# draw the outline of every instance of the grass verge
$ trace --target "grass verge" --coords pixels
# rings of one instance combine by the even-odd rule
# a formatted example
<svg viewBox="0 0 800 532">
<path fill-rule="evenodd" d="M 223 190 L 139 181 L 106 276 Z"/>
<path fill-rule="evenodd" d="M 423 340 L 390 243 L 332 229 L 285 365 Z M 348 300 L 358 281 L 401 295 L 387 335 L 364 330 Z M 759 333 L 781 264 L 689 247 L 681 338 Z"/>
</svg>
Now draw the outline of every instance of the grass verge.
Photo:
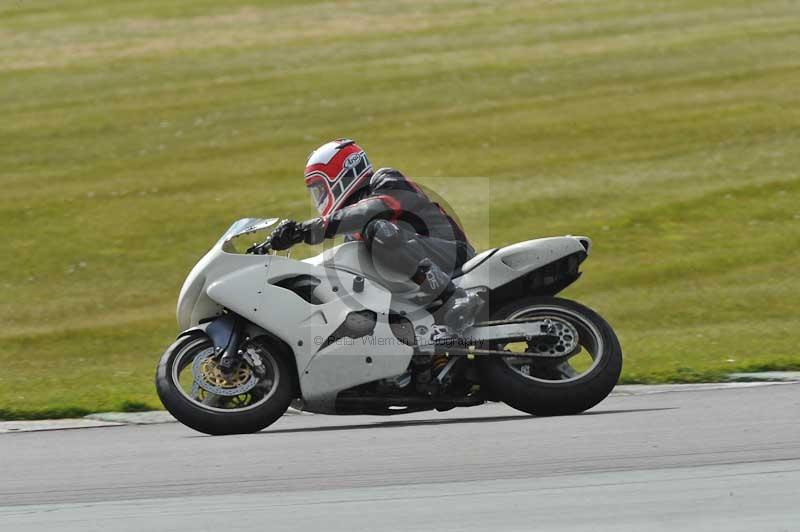
<svg viewBox="0 0 800 532">
<path fill-rule="evenodd" d="M 619 332 L 626 358 L 622 382 L 719 380 L 725 373 L 756 368 L 797 369 L 800 243 L 800 62 L 799 3 L 783 0 L 632 1 L 480 3 L 466 0 L 338 3 L 181 0 L 102 3 L 72 0 L 65 2 L 9 2 L 0 9 L 0 215 L 3 252 L 0 273 L 0 417 L 51 416 L 123 408 L 126 403 L 157 407 L 152 380 L 156 359 L 175 334 L 173 307 L 182 279 L 201 254 L 233 220 L 246 216 L 311 217 L 310 205 L 300 177 L 305 156 L 319 143 L 344 135 L 359 139 L 375 164 L 396 166 L 435 190 L 454 207 L 479 248 L 556 234 L 588 234 L 596 244 L 581 281 L 565 293 L 600 311 Z"/>
</svg>

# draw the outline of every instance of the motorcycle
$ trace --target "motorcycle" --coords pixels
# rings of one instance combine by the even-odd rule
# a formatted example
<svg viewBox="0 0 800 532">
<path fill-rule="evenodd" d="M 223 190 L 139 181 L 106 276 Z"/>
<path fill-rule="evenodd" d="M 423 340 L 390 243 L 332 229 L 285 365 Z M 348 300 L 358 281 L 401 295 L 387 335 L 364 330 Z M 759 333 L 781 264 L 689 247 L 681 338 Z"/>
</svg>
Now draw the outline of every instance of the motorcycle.
<svg viewBox="0 0 800 532">
<path fill-rule="evenodd" d="M 166 409 L 183 424 L 203 433 L 215 435 L 257 432 L 278 420 L 291 405 L 313 413 L 389 415 L 483 404 L 499 400 L 520 411 L 539 416 L 580 414 L 603 400 L 617 383 L 622 367 L 622 350 L 612 327 L 598 314 L 580 303 L 554 296 L 580 277 L 579 267 L 591 251 L 591 240 L 580 235 L 535 239 L 481 252 L 452 274 L 455 285 L 477 292 L 486 303 L 478 322 L 458 334 L 437 323 L 435 309 L 441 302 L 421 306 L 415 298 L 416 284 L 386 279 L 376 268 L 363 242 L 346 242 L 301 261 L 269 250 L 269 242 L 241 251 L 243 238 L 273 226 L 279 219 L 248 219 L 235 222 L 191 271 L 179 293 L 177 319 L 181 332 L 161 358 L 156 371 L 156 390 Z"/>
</svg>

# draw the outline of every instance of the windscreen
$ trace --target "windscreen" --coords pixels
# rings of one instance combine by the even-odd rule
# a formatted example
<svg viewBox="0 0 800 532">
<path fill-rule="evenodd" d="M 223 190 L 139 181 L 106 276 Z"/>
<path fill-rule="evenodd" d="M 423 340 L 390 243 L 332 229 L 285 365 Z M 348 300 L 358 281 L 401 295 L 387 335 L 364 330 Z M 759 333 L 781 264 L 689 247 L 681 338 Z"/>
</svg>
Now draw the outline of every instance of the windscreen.
<svg viewBox="0 0 800 532">
<path fill-rule="evenodd" d="M 244 218 L 233 223 L 225 232 L 217 243 L 222 245 L 223 249 L 228 252 L 235 252 L 233 246 L 229 245 L 231 241 L 240 236 L 257 232 L 267 228 L 275 224 L 279 218 L 269 218 L 265 219 L 255 218 Z"/>
</svg>

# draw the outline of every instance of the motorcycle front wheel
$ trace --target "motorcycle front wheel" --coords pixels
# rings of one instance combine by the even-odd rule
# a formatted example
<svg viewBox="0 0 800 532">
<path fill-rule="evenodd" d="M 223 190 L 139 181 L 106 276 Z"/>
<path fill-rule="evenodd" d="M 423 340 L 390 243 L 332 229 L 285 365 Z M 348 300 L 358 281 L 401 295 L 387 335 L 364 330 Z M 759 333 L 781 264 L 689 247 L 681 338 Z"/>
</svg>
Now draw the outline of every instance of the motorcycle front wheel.
<svg viewBox="0 0 800 532">
<path fill-rule="evenodd" d="M 545 319 L 559 328 L 560 332 L 574 347 L 568 352 L 559 353 L 547 345 L 538 344 L 535 336 L 531 341 L 498 345 L 496 349 L 508 351 L 508 356 L 486 357 L 481 360 L 482 385 L 486 388 L 491 398 L 499 400 L 514 408 L 534 415 L 545 416 L 577 414 L 591 408 L 607 397 L 618 381 L 622 366 L 622 353 L 620 344 L 611 326 L 599 315 L 584 305 L 563 298 L 531 296 L 515 301 L 501 308 L 492 315 L 492 320 Z M 525 356 L 529 353 L 550 354 L 550 356 Z"/>
<path fill-rule="evenodd" d="M 293 398 L 293 375 L 285 357 L 264 343 L 254 343 L 247 348 L 254 350 L 263 367 L 257 373 L 254 367 L 244 362 L 230 375 L 223 375 L 218 365 L 219 356 L 209 338 L 202 332 L 178 338 L 163 354 L 156 371 L 156 387 L 158 395 L 166 409 L 180 422 L 200 432 L 212 435 L 240 434 L 257 432 L 276 421 L 286 412 Z"/>
</svg>

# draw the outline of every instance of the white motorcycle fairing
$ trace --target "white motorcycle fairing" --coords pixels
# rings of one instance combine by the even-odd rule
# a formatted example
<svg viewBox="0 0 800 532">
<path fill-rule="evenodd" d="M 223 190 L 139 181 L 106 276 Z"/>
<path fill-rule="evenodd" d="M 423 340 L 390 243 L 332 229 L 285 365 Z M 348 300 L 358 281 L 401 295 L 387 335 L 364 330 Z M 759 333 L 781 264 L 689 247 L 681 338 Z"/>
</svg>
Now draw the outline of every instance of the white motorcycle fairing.
<svg viewBox="0 0 800 532">
<path fill-rule="evenodd" d="M 230 244 L 235 235 L 223 238 L 202 258 L 189 275 L 181 291 L 177 311 L 178 323 L 182 330 L 190 329 L 211 318 L 222 315 L 224 308 L 238 314 L 266 332 L 283 340 L 293 350 L 303 400 L 307 410 L 318 412 L 332 412 L 337 392 L 362 383 L 395 376 L 406 370 L 414 349 L 398 341 L 388 341 L 394 338 L 388 322 L 391 294 L 388 290 L 368 279 L 364 279 L 363 290 L 357 293 L 350 289 L 357 275 L 349 272 L 275 255 L 252 255 L 236 254 Z M 323 343 L 340 327 L 351 312 L 370 309 L 376 313 L 376 324 L 371 335 L 355 339 L 343 339 L 321 349 Z M 312 276 L 320 281 L 313 294 L 321 303 L 311 304 L 291 290 L 275 285 L 282 280 L 303 275 Z M 434 319 L 428 315 L 429 327 Z M 247 334 L 256 335 L 258 331 L 251 331 Z"/>
<path fill-rule="evenodd" d="M 395 314 L 405 313 L 412 322 L 418 350 L 425 351 L 430 346 L 430 333 L 433 329 L 433 317 L 395 294 L 413 289 L 406 283 L 384 288 L 361 242 L 344 243 L 304 262 L 279 255 L 253 255 L 236 253 L 232 243 L 235 237 L 268 227 L 278 221 L 246 219 L 234 224 L 192 270 L 182 287 L 177 306 L 178 324 L 183 331 L 207 324 L 228 310 L 244 318 L 254 325 L 246 331 L 251 336 L 267 333 L 282 340 L 294 354 L 302 399 L 306 410 L 323 413 L 335 413 L 335 399 L 340 392 L 361 384 L 401 375 L 409 365 L 415 348 L 395 337 L 389 322 L 390 307 Z M 548 264 L 578 252 L 588 253 L 590 246 L 589 238 L 568 236 L 533 240 L 482 253 L 465 264 L 454 282 L 465 289 L 480 287 L 493 290 Z M 371 310 L 376 317 L 372 333 L 358 338 L 342 338 L 329 342 L 351 313 Z M 304 276 L 314 280 L 313 302 L 279 283 Z"/>
</svg>

